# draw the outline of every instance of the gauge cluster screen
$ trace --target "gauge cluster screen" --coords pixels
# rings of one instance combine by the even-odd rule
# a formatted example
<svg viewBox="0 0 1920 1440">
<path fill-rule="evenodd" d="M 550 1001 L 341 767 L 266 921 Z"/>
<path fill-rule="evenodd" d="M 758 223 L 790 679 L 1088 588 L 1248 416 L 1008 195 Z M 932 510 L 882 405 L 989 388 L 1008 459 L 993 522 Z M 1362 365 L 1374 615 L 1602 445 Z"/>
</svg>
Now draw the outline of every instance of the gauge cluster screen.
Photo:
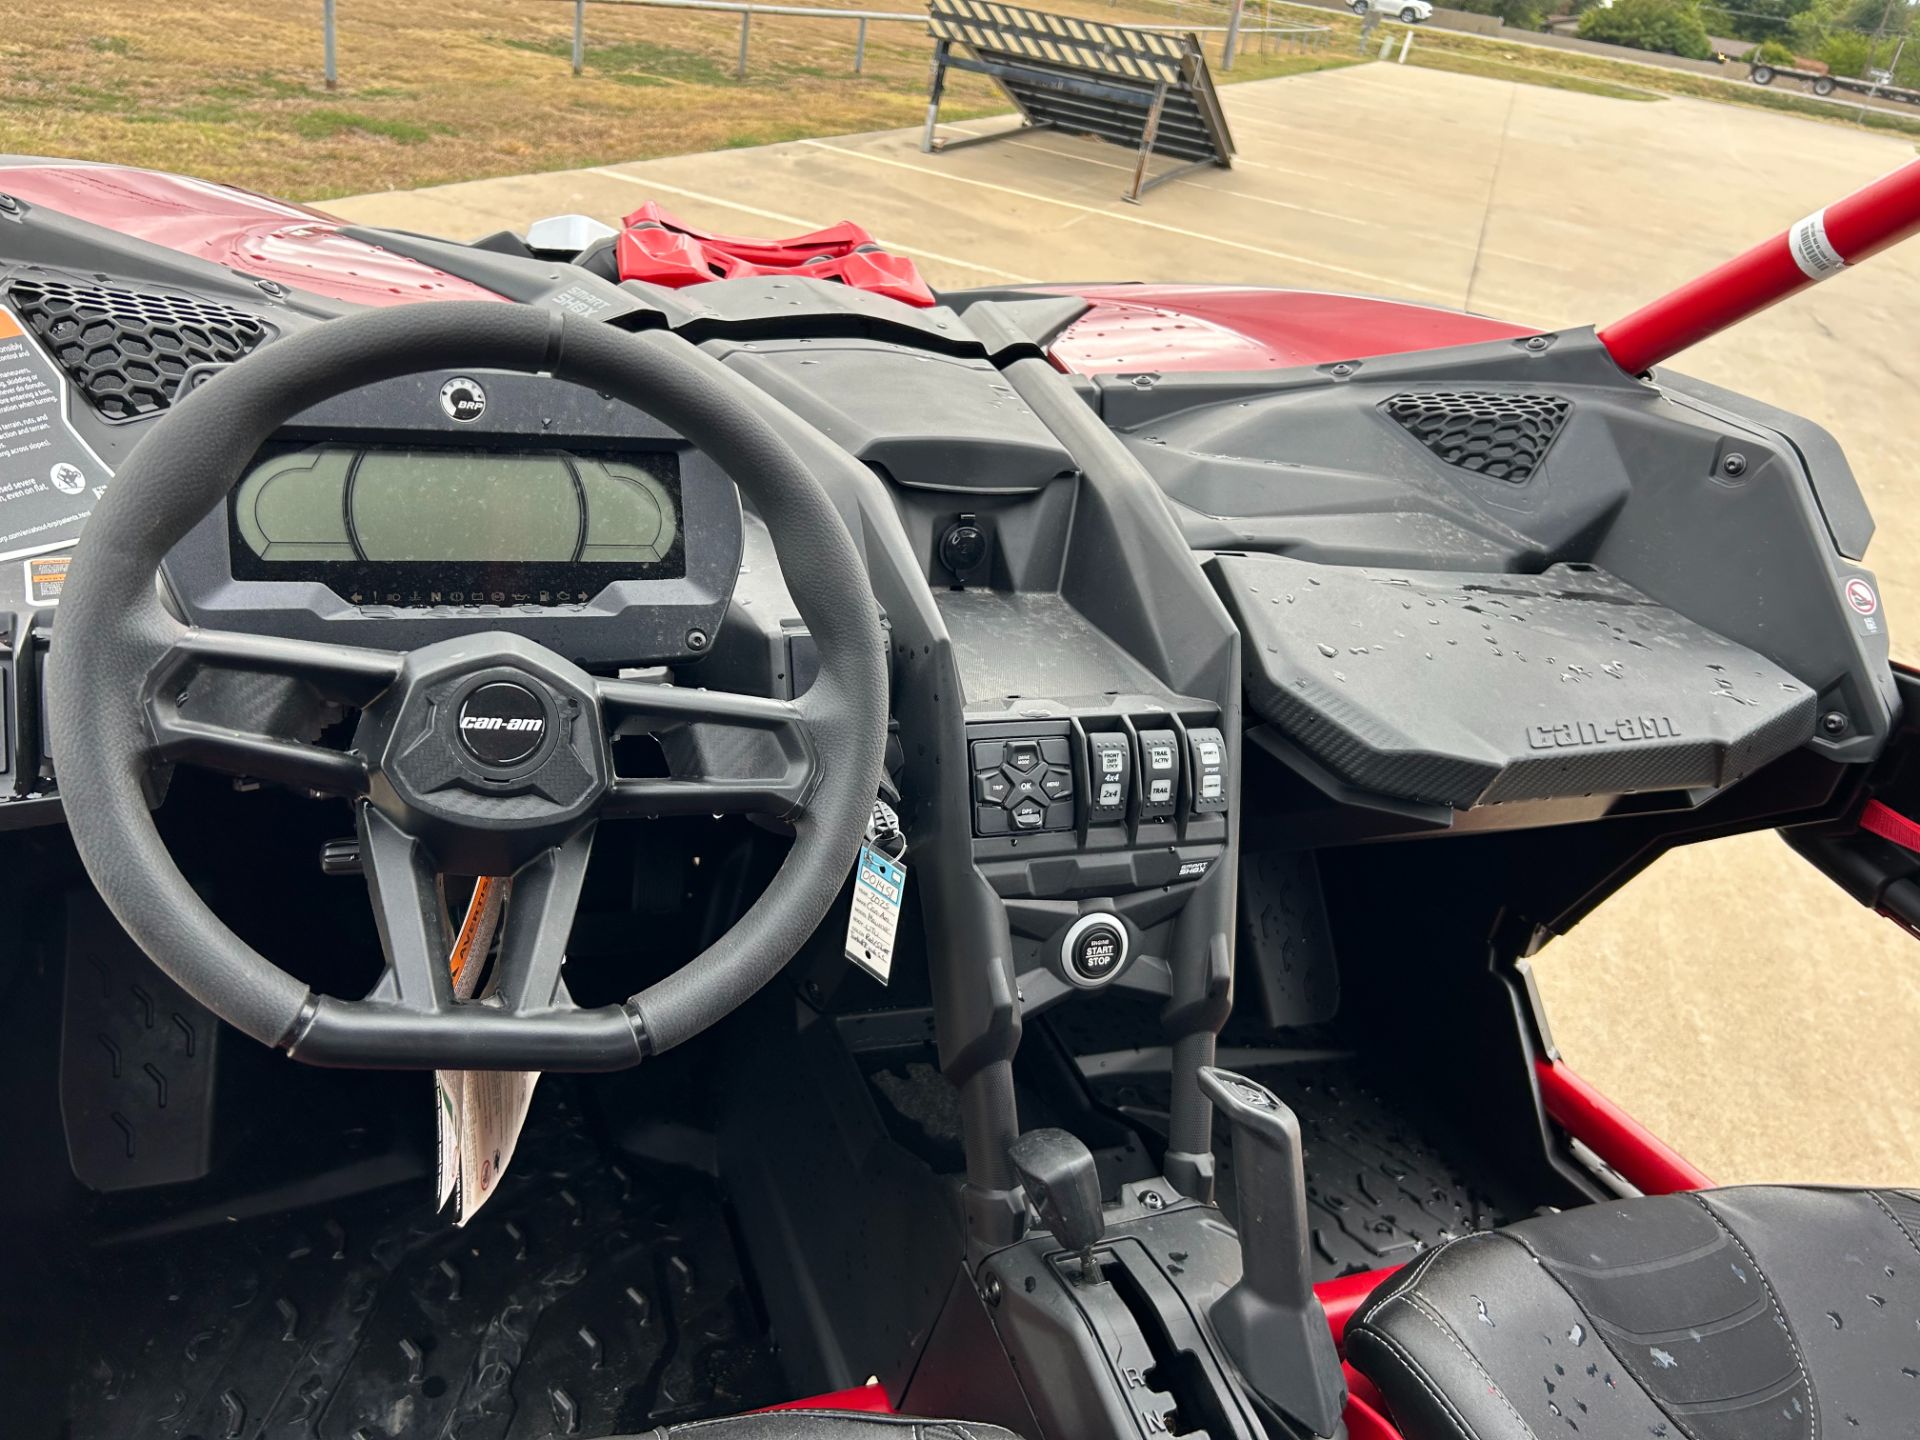
<svg viewBox="0 0 1920 1440">
<path fill-rule="evenodd" d="M 517 449 L 322 444 L 266 451 L 236 485 L 230 497 L 230 556 L 235 579 L 318 581 L 350 603 L 394 606 L 582 604 L 611 579 L 675 579 L 687 573 L 678 455 L 666 450 Z"/>
</svg>

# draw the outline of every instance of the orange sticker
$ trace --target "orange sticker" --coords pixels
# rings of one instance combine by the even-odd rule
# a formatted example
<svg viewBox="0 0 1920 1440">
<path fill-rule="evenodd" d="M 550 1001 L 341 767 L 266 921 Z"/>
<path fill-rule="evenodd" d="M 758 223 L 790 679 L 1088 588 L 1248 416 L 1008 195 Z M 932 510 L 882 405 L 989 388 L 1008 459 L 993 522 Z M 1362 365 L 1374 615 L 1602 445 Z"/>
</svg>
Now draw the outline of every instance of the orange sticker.
<svg viewBox="0 0 1920 1440">
<path fill-rule="evenodd" d="M 38 607 L 49 607 L 57 604 L 61 597 L 71 556 L 61 555 L 33 557 L 24 562 L 28 603 Z"/>
</svg>

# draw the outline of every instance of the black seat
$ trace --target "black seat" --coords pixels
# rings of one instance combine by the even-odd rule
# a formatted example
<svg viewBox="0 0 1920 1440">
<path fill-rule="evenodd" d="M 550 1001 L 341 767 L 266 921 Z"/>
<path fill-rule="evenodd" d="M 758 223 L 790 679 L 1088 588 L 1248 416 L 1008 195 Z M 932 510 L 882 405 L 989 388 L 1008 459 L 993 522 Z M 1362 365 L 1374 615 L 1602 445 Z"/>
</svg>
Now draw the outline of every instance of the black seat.
<svg viewBox="0 0 1920 1440">
<path fill-rule="evenodd" d="M 1019 1440 L 1012 1433 L 993 1425 L 970 1421 L 941 1420 L 864 1412 L 788 1410 L 750 1413 L 677 1425 L 649 1432 L 630 1440 Z"/>
<path fill-rule="evenodd" d="M 1391 1277 L 1361 1305 L 1346 1330 L 1347 1357 L 1384 1394 L 1407 1440 L 1643 1440 L 1666 1436 L 1706 1440 L 1896 1440 L 1920 1437 L 1920 1193 L 1889 1190 L 1745 1187 L 1599 1204 L 1452 1241 Z"/>
</svg>

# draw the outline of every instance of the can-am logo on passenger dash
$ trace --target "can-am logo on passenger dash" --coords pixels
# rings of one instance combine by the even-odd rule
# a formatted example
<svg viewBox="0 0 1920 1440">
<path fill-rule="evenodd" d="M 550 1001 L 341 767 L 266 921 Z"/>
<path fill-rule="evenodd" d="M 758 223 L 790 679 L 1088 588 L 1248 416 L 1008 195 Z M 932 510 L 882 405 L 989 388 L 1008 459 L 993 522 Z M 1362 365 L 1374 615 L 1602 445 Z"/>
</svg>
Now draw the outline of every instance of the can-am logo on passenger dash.
<svg viewBox="0 0 1920 1440">
<path fill-rule="evenodd" d="M 496 716 L 469 715 L 461 717 L 460 726 L 462 730 L 499 730 L 540 732 L 544 730 L 545 723 L 543 718 L 511 718 Z"/>
<path fill-rule="evenodd" d="M 478 420 L 485 412 L 487 405 L 487 394 L 478 382 L 467 376 L 457 376 L 447 381 L 439 390 L 439 403 L 444 413 L 455 422 L 467 423 Z"/>
<path fill-rule="evenodd" d="M 1681 733 L 1672 717 L 1660 715 L 1629 715 L 1606 721 L 1583 721 L 1536 725 L 1529 728 L 1527 737 L 1531 749 L 1575 748 L 1678 738 Z"/>
</svg>

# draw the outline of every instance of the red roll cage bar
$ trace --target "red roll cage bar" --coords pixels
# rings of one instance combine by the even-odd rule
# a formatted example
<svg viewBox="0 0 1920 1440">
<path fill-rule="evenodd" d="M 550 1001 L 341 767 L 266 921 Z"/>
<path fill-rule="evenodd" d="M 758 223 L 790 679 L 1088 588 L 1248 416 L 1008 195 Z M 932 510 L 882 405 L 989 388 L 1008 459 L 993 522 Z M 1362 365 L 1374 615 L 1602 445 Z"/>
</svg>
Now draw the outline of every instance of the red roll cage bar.
<svg viewBox="0 0 1920 1440">
<path fill-rule="evenodd" d="M 1916 160 L 1797 222 L 1792 227 L 1600 330 L 1598 337 L 1622 369 L 1638 376 L 1675 354 L 1789 296 L 1920 231 L 1920 160 Z"/>
</svg>

